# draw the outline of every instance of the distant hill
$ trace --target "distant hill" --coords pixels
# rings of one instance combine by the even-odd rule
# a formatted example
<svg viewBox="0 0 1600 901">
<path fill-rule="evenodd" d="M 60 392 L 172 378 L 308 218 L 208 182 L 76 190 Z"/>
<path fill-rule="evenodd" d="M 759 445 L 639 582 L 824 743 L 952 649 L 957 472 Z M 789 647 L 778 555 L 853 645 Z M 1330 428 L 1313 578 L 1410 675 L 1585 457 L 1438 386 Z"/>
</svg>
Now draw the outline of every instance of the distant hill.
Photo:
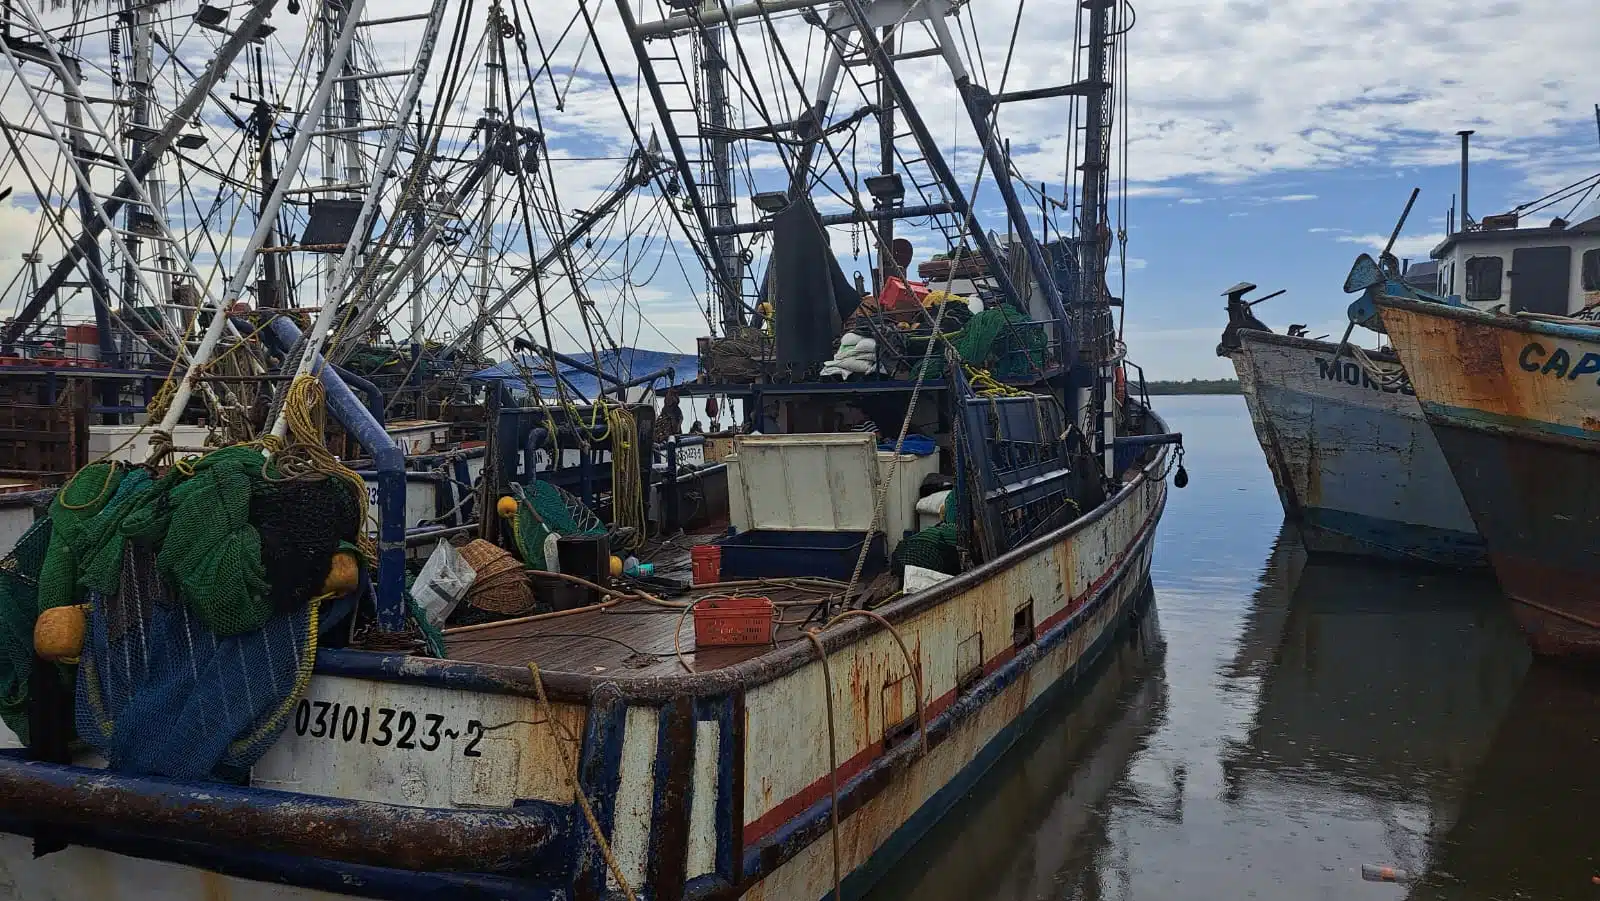
<svg viewBox="0 0 1600 901">
<path fill-rule="evenodd" d="M 1239 383 L 1236 379 L 1215 379 L 1209 380 L 1191 379 L 1187 381 L 1152 381 L 1147 383 L 1147 389 L 1150 395 L 1236 395 L 1241 393 Z"/>
</svg>

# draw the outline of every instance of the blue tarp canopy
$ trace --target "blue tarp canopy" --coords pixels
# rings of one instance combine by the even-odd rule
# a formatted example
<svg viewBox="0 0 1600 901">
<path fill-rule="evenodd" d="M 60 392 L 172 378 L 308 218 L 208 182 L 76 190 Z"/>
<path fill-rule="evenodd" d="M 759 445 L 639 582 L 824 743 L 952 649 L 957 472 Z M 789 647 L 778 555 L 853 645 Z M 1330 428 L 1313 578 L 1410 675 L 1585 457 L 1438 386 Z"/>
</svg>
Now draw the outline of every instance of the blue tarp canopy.
<svg viewBox="0 0 1600 901">
<path fill-rule="evenodd" d="M 700 373 L 699 356 L 625 347 L 614 350 L 601 350 L 597 358 L 587 350 L 566 355 L 625 382 L 668 368 L 674 369 L 671 380 L 664 377 L 656 383 L 657 387 L 694 381 Z M 531 354 L 519 354 L 516 362 L 507 361 L 477 372 L 469 377 L 476 380 L 505 382 L 513 390 L 526 390 L 526 377 L 529 372 L 540 393 L 555 396 L 555 382 L 545 358 Z M 557 362 L 557 371 L 565 382 L 591 402 L 602 388 L 600 379 L 571 365 Z M 615 387 L 608 383 L 603 388 Z"/>
</svg>

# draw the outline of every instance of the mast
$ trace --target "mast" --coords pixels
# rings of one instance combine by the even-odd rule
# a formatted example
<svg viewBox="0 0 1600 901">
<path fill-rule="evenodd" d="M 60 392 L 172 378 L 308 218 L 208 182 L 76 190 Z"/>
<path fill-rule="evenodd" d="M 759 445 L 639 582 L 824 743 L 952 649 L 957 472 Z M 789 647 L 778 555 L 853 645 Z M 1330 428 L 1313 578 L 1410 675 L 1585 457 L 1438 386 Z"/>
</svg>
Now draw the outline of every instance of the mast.
<svg viewBox="0 0 1600 901">
<path fill-rule="evenodd" d="M 710 132 L 706 140 L 710 151 L 711 202 L 712 222 L 717 227 L 730 227 L 736 224 L 732 190 L 731 141 L 727 134 L 729 105 L 727 90 L 727 64 L 723 53 L 722 38 L 723 26 L 700 29 L 701 66 Z M 726 280 L 718 280 L 717 288 L 721 318 L 725 334 L 733 334 L 744 322 L 740 297 L 741 276 Z M 721 262 L 722 270 L 730 274 L 743 272 L 737 238 L 730 233 L 713 238 L 713 252 Z"/>
<path fill-rule="evenodd" d="M 339 124 L 333 104 L 324 107 L 318 127 L 322 133 L 320 144 L 320 166 L 323 196 L 334 197 L 334 186 L 337 182 L 339 135 Z M 341 13 L 339 0 L 328 0 L 321 5 L 317 23 L 319 56 L 322 71 L 327 74 L 333 58 L 336 39 L 335 28 Z M 332 284 L 333 259 L 331 255 L 322 255 L 318 262 L 319 299 L 315 302 L 321 306 L 329 303 Z"/>
<path fill-rule="evenodd" d="M 494 301 L 489 303 L 463 332 L 444 348 L 444 356 L 453 353 L 469 342 L 469 336 L 481 333 L 488 321 L 531 285 L 537 289 L 537 282 L 543 272 L 560 260 L 597 225 L 604 220 L 635 190 L 651 182 L 660 171 L 670 167 L 658 157 L 637 150 L 628 166 L 631 171 L 616 188 L 580 216 L 530 267 L 507 286 Z"/>
<path fill-rule="evenodd" d="M 673 120 L 674 111 L 667 100 L 663 89 L 667 83 L 659 79 L 654 70 L 653 61 L 628 0 L 616 0 L 616 8 L 634 49 L 640 75 L 650 94 L 685 192 L 702 233 L 709 238 L 716 234 L 680 134 Z M 725 300 L 732 296 L 737 304 L 740 282 L 713 246 L 708 254 L 713 276 L 719 286 L 719 297 Z M 594 21 L 585 11 L 587 25 L 594 35 Z M 742 308 L 736 317 L 743 322 Z M 731 318 L 725 315 L 724 322 Z M 815 0 L 807 0 L 808 5 Z"/>
<path fill-rule="evenodd" d="M 497 161 L 492 161 L 483 179 L 479 228 L 476 252 L 477 264 L 476 281 L 473 292 L 476 318 L 486 320 L 493 274 L 492 261 L 494 202 L 496 198 L 501 167 Z M 492 147 L 500 130 L 499 87 L 504 66 L 503 21 L 500 5 L 492 5 L 486 39 L 488 46 L 486 102 L 481 126 L 482 146 L 486 149 Z M 483 349 L 482 328 L 475 328 L 471 334 L 471 347 L 475 356 L 481 357 Z"/>
<path fill-rule="evenodd" d="M 877 97 L 880 151 L 880 173 L 884 175 L 894 175 L 896 159 L 894 148 L 895 138 L 895 111 L 893 95 L 885 82 L 880 78 Z M 884 217 L 877 223 L 879 272 L 874 289 L 875 296 L 881 296 L 885 282 L 892 274 L 906 279 L 908 273 L 898 272 L 898 264 L 893 255 L 893 244 L 895 231 L 893 218 Z M 888 65 L 893 66 L 896 40 L 893 26 L 887 26 L 883 29 L 881 42 Z"/>
<path fill-rule="evenodd" d="M 242 17 L 238 27 L 223 43 L 174 109 L 160 132 L 144 146 L 141 154 L 128 165 L 131 175 L 140 180 L 146 178 L 209 96 L 211 89 L 233 63 L 239 53 L 252 38 L 275 6 L 277 0 L 252 0 L 249 11 Z M 105 217 L 94 216 L 87 220 L 83 232 L 33 293 L 28 303 L 15 317 L 3 339 L 6 344 L 16 341 L 64 284 L 78 265 L 97 249 L 98 236 L 108 224 L 107 219 L 129 204 L 142 190 L 142 183 L 131 183 L 124 178 L 104 204 Z"/>
<path fill-rule="evenodd" d="M 1109 181 L 1110 108 L 1111 94 L 1107 79 L 1110 49 L 1108 37 L 1110 7 L 1115 0 L 1087 0 L 1084 5 L 1090 10 L 1088 68 L 1084 94 L 1086 103 L 1085 138 L 1081 168 L 1084 173 L 1079 215 L 1077 242 L 1081 275 L 1076 298 L 1078 316 L 1086 319 L 1104 300 L 1105 262 L 1109 248 L 1102 236 L 1108 227 L 1106 220 L 1106 197 Z M 1080 339 L 1088 343 L 1094 337 L 1087 328 L 1080 332 Z"/>
<path fill-rule="evenodd" d="M 268 96 L 264 76 L 263 49 L 258 47 L 255 52 L 256 101 L 254 123 L 259 144 L 260 164 L 260 199 L 258 207 L 258 218 L 266 214 L 268 201 L 275 180 L 272 150 L 276 115 Z M 288 305 L 280 293 L 279 254 L 265 254 L 261 256 L 262 267 L 261 280 L 257 291 L 258 306 L 265 308 L 277 308 Z M 275 221 L 270 221 L 265 240 L 266 246 L 276 246 L 279 242 Z"/>
<path fill-rule="evenodd" d="M 271 222 L 275 219 L 287 187 L 287 180 L 280 178 L 273 188 L 256 228 L 244 245 L 224 291 L 215 304 L 215 312 L 178 385 L 168 408 L 156 432 L 169 440 L 206 365 L 211 359 L 229 321 L 226 312 L 242 292 L 246 280 L 255 270 L 255 264 Z M 347 58 L 365 0 L 350 0 L 341 17 L 341 28 L 335 41 L 329 65 L 324 67 L 307 107 L 286 152 L 282 167 L 285 172 L 297 171 L 303 160 L 314 132 L 306 127 L 310 122 L 323 119 L 336 81 L 335 72 L 331 70 L 331 60 Z"/>
<path fill-rule="evenodd" d="M 99 243 L 91 242 L 85 258 L 88 281 L 90 286 L 101 359 L 110 365 L 119 365 L 110 314 L 110 286 L 106 278 Z M 86 173 L 92 172 L 93 156 L 85 132 L 83 107 L 78 98 L 79 90 L 67 90 L 65 115 L 73 156 L 79 169 Z M 97 218 L 96 204 L 87 184 L 80 181 L 76 191 L 80 220 L 86 226 Z M 99 380 L 96 392 L 102 405 L 111 407 L 117 404 L 117 386 L 112 382 Z M 75 85 L 81 83 L 81 71 L 77 60 L 69 57 L 63 60 L 62 77 L 73 81 Z M 116 413 L 101 413 L 102 421 L 114 425 L 120 421 Z M 58 316 L 62 307 L 57 305 Z"/>
<path fill-rule="evenodd" d="M 146 144 L 144 138 L 150 127 L 153 96 L 153 25 L 155 10 L 151 4 L 125 0 L 125 14 L 131 18 L 130 41 L 132 72 L 129 88 L 132 124 L 137 127 L 130 129 L 131 159 L 136 159 L 144 152 Z M 123 298 L 133 298 L 137 292 L 137 269 L 141 261 L 140 218 L 145 215 L 165 216 L 165 190 L 160 166 L 156 164 L 145 178 L 145 189 L 155 209 L 145 212 L 130 206 L 125 213 L 125 227 L 129 233 L 125 243 L 127 251 L 123 273 Z M 174 262 L 158 240 L 155 244 L 157 262 L 155 284 L 162 300 L 172 296 L 171 276 L 167 273 L 174 268 Z"/>
<path fill-rule="evenodd" d="M 1101 416 L 1096 441 L 1106 479 L 1115 472 L 1114 456 L 1115 418 L 1113 338 L 1110 327 L 1109 297 L 1106 292 L 1106 261 L 1110 248 L 1110 233 L 1106 210 L 1109 179 L 1112 89 L 1109 80 L 1111 47 L 1110 18 L 1114 0 L 1085 0 L 1084 5 L 1089 11 L 1088 68 L 1084 90 L 1086 109 L 1083 164 L 1084 179 L 1078 227 L 1078 247 L 1080 268 L 1075 319 L 1077 339 L 1091 362 L 1100 364 L 1093 396 Z"/>
<path fill-rule="evenodd" d="M 107 313 L 110 291 L 105 275 L 100 248 L 96 241 L 85 255 L 87 275 L 93 299 L 97 326 L 105 336 L 109 337 L 110 322 Z M 86 138 L 82 104 L 76 98 L 76 91 L 68 91 L 65 100 L 65 118 L 73 156 L 78 166 L 85 172 L 92 171 L 94 160 Z M 79 184 L 76 191 L 81 221 L 87 223 L 95 219 L 94 199 L 86 186 Z M 81 73 L 77 60 L 69 57 L 63 60 L 65 68 L 61 76 L 77 83 L 81 81 Z"/>
<path fill-rule="evenodd" d="M 418 266 L 412 273 L 409 340 L 415 350 L 423 343 L 425 315 L 424 292 L 426 285 L 425 266 Z M 426 227 L 425 205 L 420 197 L 412 199 L 410 212 L 413 240 L 419 247 L 424 238 Z M 428 145 L 421 107 L 416 112 L 416 145 L 420 155 Z M 424 182 L 427 167 L 423 163 Z"/>
</svg>

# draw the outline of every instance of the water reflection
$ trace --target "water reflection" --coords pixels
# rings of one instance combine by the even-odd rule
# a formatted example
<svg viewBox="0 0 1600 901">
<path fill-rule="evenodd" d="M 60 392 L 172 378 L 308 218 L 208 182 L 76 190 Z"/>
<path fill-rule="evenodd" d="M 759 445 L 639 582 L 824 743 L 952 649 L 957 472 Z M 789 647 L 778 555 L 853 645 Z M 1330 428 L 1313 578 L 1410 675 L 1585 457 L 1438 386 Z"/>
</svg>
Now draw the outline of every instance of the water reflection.
<svg viewBox="0 0 1600 901">
<path fill-rule="evenodd" d="M 1595 677 L 1537 664 L 1529 671 L 1472 779 L 1455 825 L 1437 840 L 1431 865 L 1409 896 L 1417 901 L 1480 901 L 1484 899 L 1593 899 L 1600 896 L 1595 880 L 1600 874 L 1600 814 L 1594 807 L 1600 795 L 1600 772 L 1594 764 L 1600 748 L 1600 686 Z"/>
<path fill-rule="evenodd" d="M 1102 801 L 1125 775 L 1129 761 L 1166 714 L 1168 693 L 1159 667 L 1164 648 L 1153 605 L 1100 665 L 1094 685 L 1075 702 L 1067 698 L 1002 759 L 986 779 L 924 838 L 869 897 L 876 899 L 931 899 L 1044 898 L 1079 889 L 1065 882 L 1093 876 L 1092 862 L 1106 843 Z M 1082 886 L 1082 897 L 1098 897 L 1092 886 Z"/>
<path fill-rule="evenodd" d="M 1271 567 L 1253 606 L 1228 679 L 1258 680 L 1256 712 L 1244 741 L 1230 744 L 1222 758 L 1225 802 L 1246 809 L 1327 809 L 1342 817 L 1358 817 L 1381 830 L 1381 844 L 1368 844 L 1371 861 L 1419 872 L 1429 865 L 1431 843 L 1455 825 L 1468 784 L 1516 695 L 1529 656 L 1493 582 L 1479 578 L 1365 567 L 1359 564 L 1314 562 L 1302 565 L 1290 592 L 1274 576 L 1294 572 L 1293 566 Z M 1291 538 L 1284 537 L 1273 557 L 1298 554 Z"/>
<path fill-rule="evenodd" d="M 877 889 L 872 898 L 926 901 L 1079 901 L 1083 899 L 1358 899 L 1362 901 L 1600 901 L 1600 813 L 1594 806 L 1600 797 L 1600 682 L 1534 666 L 1493 580 L 1308 561 L 1291 532 L 1281 532 L 1276 496 L 1239 398 L 1183 398 L 1162 404 L 1172 426 L 1192 438 L 1190 488 L 1174 493 L 1159 534 L 1153 574 L 1162 638 L 1117 654 L 1108 677 L 1079 705 L 1045 719 Z M 1415 880 L 1398 885 L 1362 881 L 1364 863 L 1407 869 Z"/>
</svg>

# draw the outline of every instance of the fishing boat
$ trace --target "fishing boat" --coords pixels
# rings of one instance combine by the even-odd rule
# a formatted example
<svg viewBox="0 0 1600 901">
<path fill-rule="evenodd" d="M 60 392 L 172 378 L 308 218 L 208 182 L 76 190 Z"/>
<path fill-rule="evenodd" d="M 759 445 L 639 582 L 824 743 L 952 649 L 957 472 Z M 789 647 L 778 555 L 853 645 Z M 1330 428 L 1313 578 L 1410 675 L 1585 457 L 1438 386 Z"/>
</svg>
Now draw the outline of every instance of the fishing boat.
<svg viewBox="0 0 1600 901">
<path fill-rule="evenodd" d="M 1600 326 L 1585 321 L 1536 318 L 1385 298 L 1378 305 L 1426 415 L 1488 547 L 1495 574 L 1537 652 L 1549 655 L 1590 657 L 1600 650 L 1600 595 L 1596 591 L 1600 560 L 1585 534 L 1600 518 L 1587 486 L 1594 484 L 1600 440 L 1595 417 L 1597 381 L 1588 374 L 1600 366 Z"/>
<path fill-rule="evenodd" d="M 1109 653 L 1145 608 L 1153 540 L 1183 436 L 1169 431 L 1133 378 L 1107 286 L 1113 96 L 1132 10 L 1106 2 L 1079 8 L 1087 40 L 1078 81 L 1023 91 L 982 85 L 946 21 L 979 13 L 934 1 L 668 6 L 641 21 L 628 1 L 606 11 L 580 3 L 560 38 L 523 2 L 491 5 L 487 18 L 437 0 L 425 14 L 391 16 L 362 0 L 308 4 L 262 126 L 242 145 L 278 176 L 241 191 L 238 246 L 216 263 L 221 293 L 203 292 L 178 320 L 173 364 L 140 428 L 151 448 L 144 460 L 95 462 L 79 470 L 0 566 L 3 708 L 13 747 L 0 751 L 0 868 L 19 897 L 825 898 L 860 895 L 1016 742 L 1049 705 L 1089 693 Z M 655 223 L 693 253 L 711 333 L 700 340 L 696 365 L 652 370 L 621 347 L 590 281 L 606 276 L 636 328 L 648 319 L 635 293 L 650 267 L 606 268 Z M 535 232 L 538 213 L 562 209 L 540 114 L 558 66 L 595 76 L 614 95 L 626 132 L 625 193 L 602 196 L 602 202 Z M 1080 181 L 1036 234 L 992 119 L 997 104 L 1056 99 L 1083 120 Z M 436 452 L 392 435 L 377 409 L 404 402 L 447 406 L 478 426 L 481 475 L 449 473 L 463 525 L 421 532 L 408 513 L 409 482 L 434 469 Z M 1003 203 L 1009 242 L 988 230 L 898 70 L 919 58 L 945 69 Z M 8 8 L 0 49 L 46 116 L 62 96 L 90 109 L 82 81 L 64 77 L 83 30 L 48 26 L 28 4 Z M 229 55 L 264 37 L 274 0 L 200 6 L 183 31 L 208 32 L 209 66 L 175 105 L 174 134 L 209 101 Z M 243 360 L 266 413 L 246 433 L 191 452 L 174 440 L 213 400 L 230 410 L 242 399 L 213 384 L 224 356 Z M 116 163 L 109 182 L 76 173 L 94 203 L 117 196 L 156 206 L 117 128 L 83 128 Z M 360 393 L 349 364 L 354 346 L 387 360 L 409 344 L 407 367 L 433 376 Z M 898 221 L 948 248 L 943 280 L 915 284 L 895 247 Z M 259 287 L 266 259 L 315 271 L 320 293 L 298 312 Z M 836 145 L 876 118 L 882 153 L 866 173 Z M 684 431 L 680 397 L 737 423 L 714 438 Z M 299 240 L 279 236 L 287 198 L 334 195 L 307 216 Z M 863 239 L 865 277 L 845 277 L 829 229 Z M 472 59 L 486 59 L 482 114 L 460 129 Z M 607 198 L 629 220 L 618 236 L 587 238 Z M 450 336 L 428 337 L 428 308 L 465 307 Z M 558 351 L 552 331 L 580 325 L 590 353 Z M 177 238 L 164 244 L 177 272 L 191 273 L 194 249 Z M 549 278 L 570 288 L 570 316 L 554 317 Z M 506 378 L 478 366 L 489 349 L 511 353 Z M 778 179 L 736 179 L 776 153 Z M 792 47 L 807 35 L 825 49 L 797 66 Z M 649 97 L 656 139 L 627 97 Z M 618 67 L 619 22 L 638 75 Z M 629 213 L 628 192 L 649 190 L 651 206 Z M 821 213 L 817 193 L 844 199 L 846 210 Z M 750 59 L 780 60 L 775 85 Z M 684 451 L 701 448 L 703 463 L 680 471 Z M 779 90 L 805 102 L 766 106 Z"/>
<path fill-rule="evenodd" d="M 1308 554 L 1362 557 L 1405 563 L 1461 568 L 1487 565 L 1481 540 L 1397 357 L 1391 351 L 1368 348 L 1355 353 L 1349 345 L 1297 335 L 1273 333 L 1258 319 L 1228 333 L 1218 351 L 1231 359 L 1288 521 L 1298 530 Z M 1235 291 L 1229 302 L 1231 317 L 1248 310 L 1247 291 Z"/>
<path fill-rule="evenodd" d="M 1364 348 L 1350 341 L 1354 330 L 1386 331 L 1376 303 L 1385 296 L 1471 309 L 1505 309 L 1529 315 L 1583 315 L 1600 301 L 1600 204 L 1592 204 L 1574 225 L 1557 216 L 1547 227 L 1519 227 L 1529 215 L 1572 201 L 1570 215 L 1580 209 L 1600 177 L 1585 178 L 1503 213 L 1473 220 L 1468 209 L 1471 131 L 1461 137 L 1460 209 L 1448 211 L 1448 237 L 1432 251 L 1429 263 L 1411 267 L 1391 254 L 1419 193 L 1414 190 L 1378 259 L 1360 255 L 1345 282 L 1345 293 L 1358 295 L 1347 311 L 1350 323 L 1339 343 L 1306 337 L 1303 326 L 1291 326 L 1287 335 L 1274 334 L 1253 312 L 1253 306 L 1277 295 L 1245 300 L 1256 286 L 1245 282 L 1227 291 L 1229 321 L 1217 350 L 1234 364 L 1288 520 L 1297 526 L 1310 553 L 1360 556 L 1461 568 L 1487 565 L 1485 545 L 1452 468 L 1429 427 L 1401 360 L 1390 347 Z"/>
<path fill-rule="evenodd" d="M 1439 264 L 1439 290 L 1450 302 L 1434 305 L 1384 292 L 1371 296 L 1486 545 L 1496 575 L 1538 653 L 1560 656 L 1591 656 L 1600 644 L 1600 596 L 1589 589 L 1598 558 L 1580 534 L 1600 514 L 1587 500 L 1597 443 L 1594 380 L 1585 377 L 1600 357 L 1588 355 L 1600 340 L 1595 321 L 1600 302 L 1600 205 L 1591 204 L 1574 223 L 1558 217 L 1543 225 L 1526 225 L 1528 215 L 1570 200 L 1575 211 L 1600 179 L 1600 173 L 1505 212 L 1473 221 L 1467 213 L 1466 138 L 1463 134 L 1462 225 L 1432 251 Z"/>
<path fill-rule="evenodd" d="M 1350 341 L 1356 327 L 1380 328 L 1371 297 L 1382 292 L 1446 303 L 1432 292 L 1436 279 L 1412 271 L 1390 253 L 1417 197 L 1414 191 L 1378 261 L 1363 253 L 1345 283 L 1345 292 L 1362 295 L 1349 309 L 1350 324 L 1339 343 L 1307 336 L 1304 326 L 1291 326 L 1288 334 L 1276 334 L 1253 314 L 1253 307 L 1284 292 L 1247 300 L 1255 285 L 1243 282 L 1226 292 L 1229 321 L 1216 352 L 1232 361 L 1288 522 L 1298 530 L 1308 554 L 1355 557 L 1466 569 L 1486 565 L 1482 542 L 1396 355 L 1385 348 L 1363 348 Z"/>
</svg>

